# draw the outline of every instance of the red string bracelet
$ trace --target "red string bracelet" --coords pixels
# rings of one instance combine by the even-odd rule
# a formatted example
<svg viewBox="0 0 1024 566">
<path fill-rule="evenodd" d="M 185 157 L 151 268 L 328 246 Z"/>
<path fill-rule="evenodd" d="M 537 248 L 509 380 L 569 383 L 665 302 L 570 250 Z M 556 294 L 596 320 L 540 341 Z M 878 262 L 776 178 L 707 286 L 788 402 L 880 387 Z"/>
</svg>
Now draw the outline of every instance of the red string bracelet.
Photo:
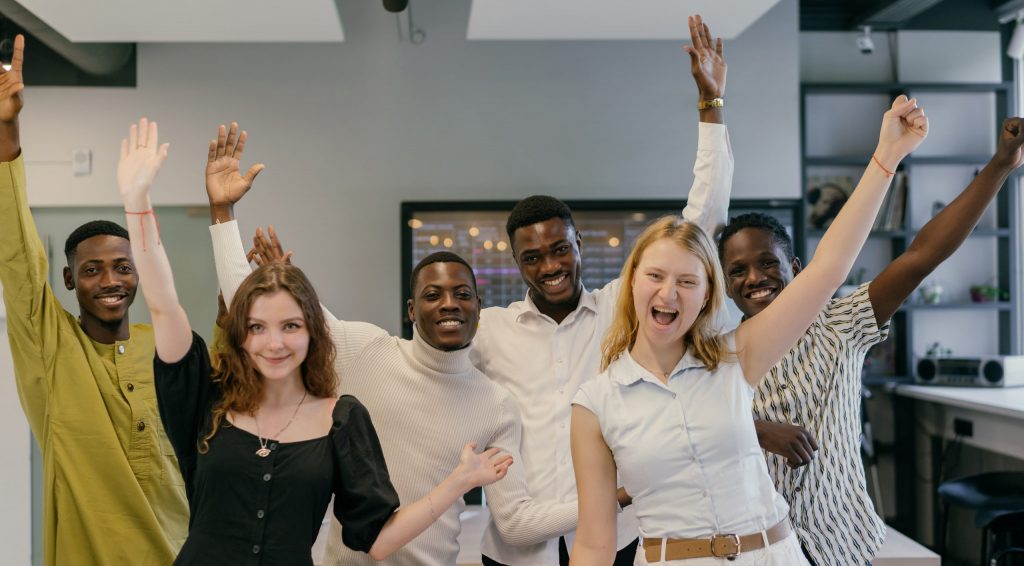
<svg viewBox="0 0 1024 566">
<path fill-rule="evenodd" d="M 153 216 L 157 231 L 157 244 L 159 245 L 160 242 L 159 237 L 159 224 L 153 209 L 152 208 L 147 210 L 139 212 L 124 211 L 128 215 L 135 215 L 139 216 L 140 228 L 142 239 L 142 245 L 143 251 L 146 251 L 146 245 L 144 223 L 142 216 L 149 215 Z"/>
<path fill-rule="evenodd" d="M 888 169 L 879 161 L 875 155 L 872 155 L 872 158 L 879 167 L 886 173 L 890 176 L 894 176 L 894 172 Z"/>
</svg>

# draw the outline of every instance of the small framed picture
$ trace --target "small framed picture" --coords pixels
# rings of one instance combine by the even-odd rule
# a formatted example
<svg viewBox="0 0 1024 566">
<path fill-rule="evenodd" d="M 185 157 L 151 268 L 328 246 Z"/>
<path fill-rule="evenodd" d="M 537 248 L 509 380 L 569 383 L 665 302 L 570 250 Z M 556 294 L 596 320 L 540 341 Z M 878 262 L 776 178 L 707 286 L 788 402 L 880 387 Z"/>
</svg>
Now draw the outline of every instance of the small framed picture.
<svg viewBox="0 0 1024 566">
<path fill-rule="evenodd" d="M 814 230 L 824 230 L 828 227 L 848 200 L 854 185 L 852 176 L 810 176 L 808 182 L 805 197 L 808 212 L 807 223 L 808 228 Z"/>
</svg>

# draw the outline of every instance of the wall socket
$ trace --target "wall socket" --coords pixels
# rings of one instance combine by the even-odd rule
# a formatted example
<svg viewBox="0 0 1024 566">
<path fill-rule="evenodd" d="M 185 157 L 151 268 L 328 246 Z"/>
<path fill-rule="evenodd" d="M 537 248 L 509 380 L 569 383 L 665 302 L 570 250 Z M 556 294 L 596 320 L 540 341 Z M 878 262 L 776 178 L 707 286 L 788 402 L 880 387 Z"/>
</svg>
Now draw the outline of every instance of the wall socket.
<svg viewBox="0 0 1024 566">
<path fill-rule="evenodd" d="M 969 420 L 960 418 L 953 418 L 953 431 L 955 436 L 968 438 L 973 436 L 973 422 Z"/>
<path fill-rule="evenodd" d="M 71 161 L 73 175 L 78 176 L 85 176 L 91 174 L 91 149 L 73 149 Z"/>
</svg>

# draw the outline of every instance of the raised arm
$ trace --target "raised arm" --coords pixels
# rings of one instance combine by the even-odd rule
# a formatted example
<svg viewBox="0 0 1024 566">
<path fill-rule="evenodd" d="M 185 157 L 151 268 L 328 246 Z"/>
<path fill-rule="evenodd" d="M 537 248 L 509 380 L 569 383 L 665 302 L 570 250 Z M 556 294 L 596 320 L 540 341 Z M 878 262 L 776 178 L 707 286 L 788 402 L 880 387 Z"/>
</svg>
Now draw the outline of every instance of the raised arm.
<svg viewBox="0 0 1024 566">
<path fill-rule="evenodd" d="M 707 104 L 722 99 L 725 89 L 727 70 L 721 37 L 713 41 L 709 28 L 698 15 L 688 18 L 692 45 L 683 47 L 690 56 L 691 72 L 697 86 L 699 104 L 706 107 L 699 109 L 698 144 L 697 156 L 693 170 L 694 178 L 682 215 L 686 220 L 696 223 L 710 235 L 716 235 L 726 223 L 733 176 L 734 163 L 722 106 Z"/>
<path fill-rule="evenodd" d="M 813 259 L 763 312 L 741 324 L 736 333 L 736 347 L 740 365 L 749 383 L 756 388 L 765 375 L 792 346 L 818 315 L 829 299 L 846 278 L 870 231 L 894 172 L 902 159 L 919 146 L 928 132 L 928 120 L 914 100 L 901 95 L 884 115 L 877 148 L 853 194 L 822 238 Z"/>
<path fill-rule="evenodd" d="M 597 415 L 579 405 L 574 405 L 572 409 L 571 426 L 571 449 L 579 502 L 579 519 L 576 542 L 573 546 L 570 565 L 588 566 L 613 564 L 616 553 L 617 493 L 616 478 L 617 470 L 612 454 L 603 437 Z"/>
<path fill-rule="evenodd" d="M 244 130 L 239 133 L 238 123 L 232 122 L 229 129 L 220 124 L 217 138 L 210 141 L 205 176 L 206 186 L 211 212 L 211 233 L 219 284 L 226 304 L 230 305 L 234 294 L 240 284 L 251 271 L 235 220 L 234 207 L 251 188 L 256 177 L 265 167 L 262 163 L 251 166 L 245 176 L 241 175 L 239 167 L 247 140 L 247 134 Z"/>
<path fill-rule="evenodd" d="M 243 155 L 248 135 L 244 130 L 239 133 L 237 122 L 232 122 L 229 130 L 223 124 L 219 126 L 217 139 L 210 140 L 207 165 L 205 173 L 206 187 L 211 209 L 211 223 L 215 224 L 234 220 L 233 208 L 250 189 L 256 177 L 265 167 L 262 163 L 252 165 L 243 177 L 240 173 L 240 161 Z"/>
<path fill-rule="evenodd" d="M 505 479 L 485 488 L 486 501 L 501 538 L 511 545 L 526 545 L 537 544 L 571 531 L 576 528 L 578 504 L 574 501 L 563 503 L 537 501 L 530 496 L 523 467 L 513 466 Z M 499 448 L 515 460 L 519 460 L 522 431 L 521 418 L 517 407 L 511 395 L 506 394 L 503 404 L 503 425 L 491 443 L 492 447 Z"/>
<path fill-rule="evenodd" d="M 1011 172 L 1019 167 L 1024 159 L 1021 148 L 1024 141 L 1024 118 L 1006 118 L 1000 132 L 996 153 L 960 195 L 922 228 L 906 251 L 889 264 L 869 285 L 869 295 L 877 322 L 879 326 L 887 322 L 903 302 L 926 277 L 961 245 L 976 225 L 987 207 L 1005 182 Z"/>
<path fill-rule="evenodd" d="M 19 124 L 18 119 L 23 105 L 23 94 L 24 86 L 22 74 L 24 55 L 24 37 L 20 33 L 15 38 L 10 71 L 0 67 L 0 162 L 11 162 L 21 154 Z"/>
<path fill-rule="evenodd" d="M 122 140 L 117 175 L 119 189 L 126 214 L 126 222 L 135 265 L 146 301 L 151 314 L 158 358 L 166 362 L 177 362 L 189 351 L 192 341 L 191 328 L 186 314 L 179 302 L 174 283 L 171 267 L 161 240 L 157 223 L 150 199 L 150 188 L 167 155 L 169 144 L 159 144 L 157 123 L 141 118 L 138 124 L 130 127 L 128 138 Z"/>
</svg>

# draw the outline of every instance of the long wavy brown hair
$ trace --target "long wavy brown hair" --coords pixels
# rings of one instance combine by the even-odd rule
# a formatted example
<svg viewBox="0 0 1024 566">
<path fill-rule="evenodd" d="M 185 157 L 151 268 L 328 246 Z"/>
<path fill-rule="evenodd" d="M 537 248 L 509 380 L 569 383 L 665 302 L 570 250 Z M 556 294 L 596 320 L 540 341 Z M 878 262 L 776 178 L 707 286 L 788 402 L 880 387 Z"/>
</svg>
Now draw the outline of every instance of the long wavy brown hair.
<svg viewBox="0 0 1024 566">
<path fill-rule="evenodd" d="M 210 432 L 201 439 L 198 449 L 204 454 L 209 448 L 209 441 L 218 431 L 228 411 L 251 414 L 257 410 L 263 388 L 263 378 L 253 366 L 243 346 L 248 336 L 248 319 L 252 304 L 258 297 L 281 291 L 289 293 L 299 305 L 310 336 L 308 353 L 300 366 L 303 383 L 307 392 L 316 397 L 334 397 L 338 384 L 338 377 L 334 368 L 335 350 L 316 292 L 305 274 L 298 267 L 280 262 L 274 262 L 255 269 L 240 285 L 233 298 L 212 353 L 212 379 L 220 385 L 221 397 L 212 410 L 212 426 Z"/>
<path fill-rule="evenodd" d="M 620 277 L 621 284 L 612 322 L 602 342 L 602 355 L 601 372 L 635 344 L 639 328 L 639 322 L 633 299 L 633 278 L 641 258 L 648 247 L 655 242 L 664 238 L 670 239 L 696 256 L 702 262 L 708 277 L 708 301 L 684 336 L 684 344 L 710 371 L 716 369 L 728 353 L 725 338 L 718 333 L 714 325 L 717 313 L 724 307 L 724 279 L 715 248 L 710 238 L 698 225 L 676 216 L 664 216 L 648 226 L 637 239 L 623 267 Z"/>
</svg>

